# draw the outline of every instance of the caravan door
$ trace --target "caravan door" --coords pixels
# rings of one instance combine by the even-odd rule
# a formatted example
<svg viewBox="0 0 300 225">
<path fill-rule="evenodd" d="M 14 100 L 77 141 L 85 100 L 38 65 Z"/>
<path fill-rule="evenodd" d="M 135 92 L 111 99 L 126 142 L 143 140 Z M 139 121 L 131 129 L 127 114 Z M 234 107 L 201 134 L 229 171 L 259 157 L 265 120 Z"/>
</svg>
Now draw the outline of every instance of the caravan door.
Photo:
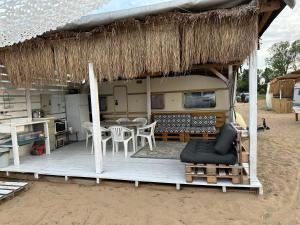
<svg viewBox="0 0 300 225">
<path fill-rule="evenodd" d="M 122 113 L 127 114 L 128 103 L 127 102 L 127 87 L 125 86 L 114 86 L 113 92 L 114 98 L 114 111 L 118 113 Z"/>
</svg>

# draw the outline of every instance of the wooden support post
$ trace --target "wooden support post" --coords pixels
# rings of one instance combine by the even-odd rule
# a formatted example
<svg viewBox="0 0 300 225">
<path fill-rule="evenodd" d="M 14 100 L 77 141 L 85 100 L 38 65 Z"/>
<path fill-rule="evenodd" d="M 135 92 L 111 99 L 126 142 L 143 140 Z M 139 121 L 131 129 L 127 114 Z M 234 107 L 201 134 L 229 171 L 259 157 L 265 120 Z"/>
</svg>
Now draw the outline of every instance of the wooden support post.
<svg viewBox="0 0 300 225">
<path fill-rule="evenodd" d="M 180 190 L 180 184 L 178 182 L 176 185 L 176 190 Z"/>
<path fill-rule="evenodd" d="M 249 145 L 250 153 L 250 180 L 251 184 L 252 182 L 257 180 L 257 46 L 255 46 L 249 57 L 249 136 L 250 142 L 249 140 L 250 147 Z"/>
<path fill-rule="evenodd" d="M 151 121 L 151 81 L 150 76 L 147 76 L 146 80 L 147 82 L 147 115 L 148 123 L 152 122 Z"/>
<path fill-rule="evenodd" d="M 281 81 L 279 81 L 279 85 L 280 89 L 279 93 L 280 97 L 278 98 L 282 99 L 282 91 L 281 87 L 282 89 Z"/>
<path fill-rule="evenodd" d="M 233 106 L 235 106 L 236 102 L 236 97 L 237 83 L 237 76 L 238 78 L 237 73 L 234 73 L 234 82 L 233 87 L 234 85 L 233 90 L 234 88 L 233 93 Z M 231 121 L 235 123 L 236 121 L 236 119 L 234 113 L 233 114 L 233 121 Z"/>
<path fill-rule="evenodd" d="M 139 185 L 139 181 L 135 181 L 135 187 L 138 187 Z"/>
<path fill-rule="evenodd" d="M 263 195 L 263 187 L 260 187 L 259 190 L 259 195 Z"/>
<path fill-rule="evenodd" d="M 30 90 L 28 89 L 26 89 L 26 101 L 27 115 L 28 119 L 32 119 L 32 112 L 31 99 Z"/>
<path fill-rule="evenodd" d="M 89 78 L 90 88 L 91 104 L 93 123 L 93 142 L 95 157 L 95 163 L 96 173 L 102 173 L 103 171 L 102 147 L 102 140 L 100 122 L 99 97 L 98 99 L 98 85 L 96 76 L 95 76 L 92 63 L 88 63 Z"/>
<path fill-rule="evenodd" d="M 39 179 L 39 174 L 38 173 L 34 173 L 34 177 L 35 179 Z"/>
<path fill-rule="evenodd" d="M 230 115 L 229 116 L 230 122 L 233 122 L 234 113 L 233 110 L 235 95 L 234 97 L 234 92 L 233 87 L 234 89 L 233 71 L 233 67 L 234 66 L 230 65 L 228 67 L 228 82 L 229 96 L 230 110 L 229 108 L 230 112 L 229 110 Z"/>
<path fill-rule="evenodd" d="M 227 86 L 228 86 L 228 79 L 221 73 L 216 69 L 212 67 L 207 68 L 222 80 L 224 81 Z"/>
<path fill-rule="evenodd" d="M 227 192 L 226 187 L 227 186 L 222 186 L 222 192 L 225 193 Z"/>
<path fill-rule="evenodd" d="M 48 122 L 44 122 L 43 124 L 44 128 L 44 134 L 46 138 L 45 140 L 45 144 L 46 154 L 50 154 L 50 142 L 49 133 Z"/>
<path fill-rule="evenodd" d="M 19 157 L 19 149 L 17 137 L 17 130 L 15 125 L 12 125 L 11 128 L 11 132 L 12 144 L 13 152 L 14 166 L 19 166 L 20 162 Z"/>
</svg>

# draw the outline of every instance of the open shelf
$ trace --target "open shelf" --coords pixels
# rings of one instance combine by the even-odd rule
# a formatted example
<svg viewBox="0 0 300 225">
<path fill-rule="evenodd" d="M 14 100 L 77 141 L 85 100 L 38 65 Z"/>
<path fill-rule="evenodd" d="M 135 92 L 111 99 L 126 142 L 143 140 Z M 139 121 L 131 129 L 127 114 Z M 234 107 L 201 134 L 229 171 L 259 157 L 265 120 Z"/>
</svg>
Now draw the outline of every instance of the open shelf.
<svg viewBox="0 0 300 225">
<path fill-rule="evenodd" d="M 18 145 L 21 146 L 29 144 L 33 142 L 38 141 L 46 140 L 48 138 L 46 137 L 37 137 L 39 138 L 34 138 L 26 140 L 19 141 L 18 139 Z M 9 142 L 6 142 L 2 144 L 0 144 L 0 147 L 3 147 L 12 148 L 12 141 L 7 141 Z"/>
</svg>

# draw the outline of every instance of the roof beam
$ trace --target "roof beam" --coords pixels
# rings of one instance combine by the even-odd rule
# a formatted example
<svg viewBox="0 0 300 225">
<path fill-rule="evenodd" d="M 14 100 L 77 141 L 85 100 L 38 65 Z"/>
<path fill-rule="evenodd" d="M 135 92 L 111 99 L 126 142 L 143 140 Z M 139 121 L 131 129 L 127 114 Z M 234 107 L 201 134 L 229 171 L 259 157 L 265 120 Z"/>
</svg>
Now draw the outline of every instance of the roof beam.
<svg viewBox="0 0 300 225">
<path fill-rule="evenodd" d="M 265 0 L 267 1 L 262 1 L 259 7 L 260 7 L 260 12 L 268 12 L 272 11 L 270 12 L 277 10 L 281 8 L 281 4 L 279 0 Z"/>
<path fill-rule="evenodd" d="M 209 67 L 208 69 L 221 79 L 224 81 L 227 86 L 229 85 L 229 81 L 224 75 L 214 68 L 213 67 Z"/>
<path fill-rule="evenodd" d="M 266 12 L 262 14 L 262 17 L 259 22 L 258 27 L 258 31 L 260 32 L 264 27 L 268 21 L 271 16 L 273 12 L 274 11 L 268 11 L 270 12 Z"/>
</svg>

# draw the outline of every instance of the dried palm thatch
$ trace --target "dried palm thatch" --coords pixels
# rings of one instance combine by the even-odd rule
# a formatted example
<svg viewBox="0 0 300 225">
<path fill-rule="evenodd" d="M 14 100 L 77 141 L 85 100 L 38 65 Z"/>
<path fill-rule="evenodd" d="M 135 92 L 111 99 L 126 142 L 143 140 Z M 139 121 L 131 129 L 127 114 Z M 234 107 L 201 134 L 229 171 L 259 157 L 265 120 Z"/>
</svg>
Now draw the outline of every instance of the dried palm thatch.
<svg viewBox="0 0 300 225">
<path fill-rule="evenodd" d="M 79 82 L 87 77 L 87 62 L 93 62 L 96 75 L 99 80 L 113 80 L 122 77 L 128 79 L 137 77 L 145 73 L 160 73 L 167 74 L 171 72 L 183 72 L 189 70 L 193 64 L 217 63 L 226 64 L 233 62 L 243 62 L 254 47 L 257 40 L 257 11 L 256 4 L 251 3 L 230 9 L 216 10 L 200 13 L 171 13 L 147 17 L 144 22 L 132 19 L 101 26 L 89 32 L 64 32 L 37 38 L 9 47 L 0 50 L 0 62 L 5 66 L 13 84 L 17 86 L 29 86 L 33 84 L 48 84 L 65 83 L 69 81 Z"/>
<path fill-rule="evenodd" d="M 225 64 L 232 62 L 240 61 L 245 59 L 253 48 L 257 39 L 257 27 L 256 12 L 253 8 L 253 4 L 248 6 L 238 7 L 234 11 L 230 10 L 218 10 L 197 14 L 191 14 L 187 17 L 186 17 L 182 26 L 183 31 L 182 32 L 182 69 L 186 70 L 190 68 L 191 65 L 196 64 L 214 63 L 217 62 Z"/>
<path fill-rule="evenodd" d="M 279 96 L 281 90 L 281 97 L 284 98 L 291 98 L 292 100 L 293 96 L 295 83 L 295 80 L 276 80 L 276 81 L 271 83 L 269 92 L 274 94 L 272 95 L 275 96 Z"/>
</svg>

